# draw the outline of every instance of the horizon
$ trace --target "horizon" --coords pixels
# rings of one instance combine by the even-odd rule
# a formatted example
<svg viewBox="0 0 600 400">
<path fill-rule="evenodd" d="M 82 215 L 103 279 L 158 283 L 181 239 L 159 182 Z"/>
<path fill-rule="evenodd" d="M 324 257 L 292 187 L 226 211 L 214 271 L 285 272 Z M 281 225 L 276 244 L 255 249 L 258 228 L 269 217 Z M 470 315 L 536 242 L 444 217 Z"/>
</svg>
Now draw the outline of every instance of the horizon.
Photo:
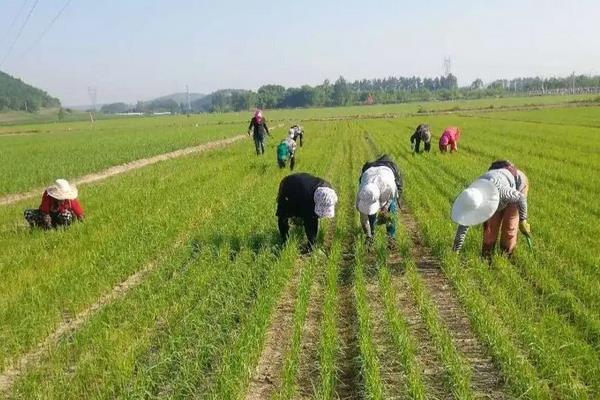
<svg viewBox="0 0 600 400">
<path fill-rule="evenodd" d="M 600 55 L 592 46 L 576 46 L 587 38 L 597 37 L 600 30 L 595 22 L 600 16 L 600 7 L 589 0 L 566 3 L 555 1 L 509 1 L 498 4 L 470 4 L 466 1 L 403 5 L 389 0 L 381 1 L 369 8 L 354 0 L 341 6 L 312 0 L 301 4 L 281 4 L 271 1 L 249 7 L 238 1 L 223 4 L 195 3 L 188 0 L 171 3 L 135 0 L 109 8 L 104 4 L 82 4 L 68 1 L 52 4 L 37 4 L 36 0 L 26 0 L 23 4 L 14 0 L 0 7 L 0 70 L 58 97 L 65 106 L 82 106 L 90 103 L 87 87 L 96 87 L 98 104 L 145 101 L 174 93 L 183 93 L 187 84 L 190 92 L 207 94 L 225 88 L 255 90 L 268 83 L 294 88 L 304 84 L 315 86 L 327 79 L 333 82 L 341 75 L 349 81 L 396 76 L 434 77 L 444 75 L 444 58 L 451 57 L 451 71 L 462 87 L 479 78 L 488 83 L 497 79 L 542 76 L 597 75 Z"/>
</svg>

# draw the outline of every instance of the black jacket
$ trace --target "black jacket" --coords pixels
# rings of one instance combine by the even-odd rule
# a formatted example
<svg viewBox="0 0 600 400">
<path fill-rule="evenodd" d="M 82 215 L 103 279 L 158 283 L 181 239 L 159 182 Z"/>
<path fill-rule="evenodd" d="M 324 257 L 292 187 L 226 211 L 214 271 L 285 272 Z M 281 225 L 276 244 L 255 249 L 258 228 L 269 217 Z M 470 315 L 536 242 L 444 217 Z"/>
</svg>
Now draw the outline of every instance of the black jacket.
<svg viewBox="0 0 600 400">
<path fill-rule="evenodd" d="M 372 162 L 366 162 L 363 166 L 361 172 L 361 177 L 364 172 L 371 167 L 375 167 L 384 166 L 389 168 L 393 171 L 395 179 L 395 183 L 398 191 L 398 198 L 400 199 L 402 192 L 403 184 L 399 169 L 395 162 L 386 154 L 384 154 L 374 161 Z M 359 178 L 359 184 L 360 182 L 360 176 Z"/>
<path fill-rule="evenodd" d="M 317 217 L 314 211 L 315 206 L 314 197 L 315 190 L 320 187 L 332 187 L 327 181 L 306 173 L 296 173 L 286 177 L 281 181 L 277 198 L 277 210 L 276 215 L 280 217 L 297 217 L 306 218 Z"/>
<path fill-rule="evenodd" d="M 255 117 L 253 117 L 250 122 L 248 129 L 248 130 L 253 129 L 253 137 L 256 138 L 261 138 L 261 139 L 266 135 L 264 134 L 269 134 L 269 130 L 266 123 L 266 121 L 263 117 L 261 124 L 257 122 Z"/>
</svg>

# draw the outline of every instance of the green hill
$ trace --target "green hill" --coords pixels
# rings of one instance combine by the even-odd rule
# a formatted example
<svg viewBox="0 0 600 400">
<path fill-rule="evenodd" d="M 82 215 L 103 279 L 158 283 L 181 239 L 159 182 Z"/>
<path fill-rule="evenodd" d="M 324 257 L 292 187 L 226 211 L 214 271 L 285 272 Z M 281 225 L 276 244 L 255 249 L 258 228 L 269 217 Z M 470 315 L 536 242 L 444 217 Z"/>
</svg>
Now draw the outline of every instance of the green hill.
<svg viewBox="0 0 600 400">
<path fill-rule="evenodd" d="M 56 107 L 60 107 L 60 101 L 56 98 L 52 97 L 42 90 L 27 84 L 20 80 L 0 71 L 0 111 L 13 110 L 19 110 L 31 112 L 37 111 L 41 108 Z"/>
</svg>

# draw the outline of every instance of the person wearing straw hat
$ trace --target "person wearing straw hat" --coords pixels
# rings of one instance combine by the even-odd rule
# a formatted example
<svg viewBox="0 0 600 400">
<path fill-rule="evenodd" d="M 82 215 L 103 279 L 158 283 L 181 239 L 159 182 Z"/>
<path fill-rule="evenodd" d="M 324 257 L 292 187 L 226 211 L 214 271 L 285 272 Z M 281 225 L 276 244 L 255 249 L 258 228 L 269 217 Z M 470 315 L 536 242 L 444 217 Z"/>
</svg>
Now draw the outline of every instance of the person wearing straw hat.
<svg viewBox="0 0 600 400">
<path fill-rule="evenodd" d="M 293 170 L 295 165 L 295 160 L 296 142 L 292 138 L 288 137 L 281 141 L 276 150 L 277 156 L 277 160 L 279 168 L 285 168 L 287 160 L 290 159 L 290 170 Z"/>
<path fill-rule="evenodd" d="M 528 216 L 528 204 L 527 200 L 528 188 L 528 180 L 525 174 L 514 166 L 509 160 L 499 160 L 492 163 L 488 171 L 474 182 L 457 197 L 452 208 L 452 220 L 459 224 L 453 246 L 454 251 L 459 252 L 463 245 L 469 226 L 477 225 L 483 223 L 483 235 L 482 254 L 484 258 L 490 259 L 496 244 L 499 233 L 501 251 L 510 256 L 516 247 L 519 229 L 527 238 L 531 235 L 530 226 L 527 220 Z"/>
<path fill-rule="evenodd" d="M 410 137 L 411 145 L 412 150 L 416 153 L 420 153 L 420 145 L 422 141 L 424 144 L 424 151 L 429 152 L 431 148 L 431 131 L 429 125 L 425 124 L 419 124 L 412 136 Z"/>
<path fill-rule="evenodd" d="M 261 110 L 257 110 L 254 115 L 250 122 L 248 129 L 248 136 L 252 135 L 255 145 L 257 155 L 260 155 L 264 154 L 265 148 L 265 141 L 266 135 L 270 135 L 268 127 L 264 118 Z"/>
<path fill-rule="evenodd" d="M 402 191 L 402 181 L 396 165 L 386 154 L 373 162 L 367 162 L 364 167 L 359 181 L 359 189 L 356 199 L 356 207 L 360 214 L 361 225 L 368 241 L 372 241 L 377 223 L 385 224 L 388 237 L 393 238 L 395 234 L 396 227 L 395 222 L 397 211 L 400 205 L 400 199 Z"/>
<path fill-rule="evenodd" d="M 78 191 L 76 187 L 64 179 L 57 179 L 54 184 L 48 187 L 43 193 L 41 203 L 38 209 L 28 209 L 24 211 L 24 216 L 31 227 L 41 227 L 45 229 L 55 228 L 59 226 L 69 226 L 74 220 L 83 221 L 84 215 L 82 206 L 77 199 Z"/>
<path fill-rule="evenodd" d="M 439 142 L 439 148 L 442 153 L 448 152 L 457 152 L 457 144 L 459 140 L 461 135 L 461 130 L 457 127 L 449 127 L 444 130 L 441 136 Z"/>
<path fill-rule="evenodd" d="M 318 177 L 305 173 L 296 173 L 283 178 L 280 184 L 277 199 L 277 208 L 276 215 L 278 218 L 278 226 L 281 237 L 284 242 L 287 240 L 289 229 L 289 218 L 298 218 L 302 220 L 308 242 L 307 251 L 311 251 L 315 247 L 318 230 L 318 222 L 319 218 L 333 218 L 335 214 L 335 206 L 338 200 L 337 194 L 328 182 Z"/>
</svg>

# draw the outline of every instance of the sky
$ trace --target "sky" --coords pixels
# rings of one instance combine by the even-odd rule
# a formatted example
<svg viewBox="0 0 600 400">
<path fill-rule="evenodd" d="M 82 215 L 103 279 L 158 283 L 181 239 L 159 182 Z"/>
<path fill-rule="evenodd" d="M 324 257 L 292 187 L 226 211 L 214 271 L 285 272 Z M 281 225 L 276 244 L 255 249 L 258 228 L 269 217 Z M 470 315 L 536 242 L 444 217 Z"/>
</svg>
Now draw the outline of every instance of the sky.
<svg viewBox="0 0 600 400">
<path fill-rule="evenodd" d="M 369 1 L 285 0 L 242 1 L 166 0 L 0 0 L 0 69 L 57 97 L 67 106 L 90 104 L 88 87 L 96 87 L 98 104 L 120 101 L 133 102 L 184 91 L 187 84 L 191 92 L 205 93 L 224 88 L 255 89 L 269 83 L 287 86 L 314 85 L 343 76 L 349 80 L 395 76 L 434 77 L 444 73 L 444 57 L 451 57 L 451 72 L 457 76 L 460 85 L 467 85 L 479 77 L 485 81 L 522 76 L 559 76 L 600 73 L 600 2 L 596 0 L 571 0 L 435 1 L 373 0 Z M 46 28 L 66 4 L 65 10 L 51 27 Z M 34 5 L 30 18 L 25 24 L 27 15 Z"/>
</svg>

